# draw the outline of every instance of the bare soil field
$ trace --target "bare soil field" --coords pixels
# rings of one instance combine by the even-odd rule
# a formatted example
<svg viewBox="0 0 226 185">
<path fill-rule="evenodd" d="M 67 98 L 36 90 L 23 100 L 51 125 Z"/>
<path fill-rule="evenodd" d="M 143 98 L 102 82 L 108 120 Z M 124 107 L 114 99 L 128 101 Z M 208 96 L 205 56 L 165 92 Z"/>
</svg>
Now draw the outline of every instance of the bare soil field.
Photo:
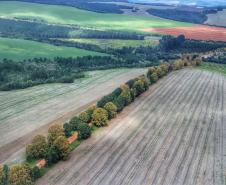
<svg viewBox="0 0 226 185">
<path fill-rule="evenodd" d="M 226 9 L 222 10 L 224 11 L 219 11 L 215 14 L 209 14 L 208 16 L 208 20 L 204 23 L 206 24 L 219 26 L 223 26 L 226 27 Z"/>
<path fill-rule="evenodd" d="M 211 26 L 197 25 L 196 26 L 186 27 L 164 28 L 149 28 L 142 30 L 144 31 L 153 32 L 163 34 L 172 35 L 177 36 L 181 34 L 184 34 L 186 38 L 198 40 L 202 40 L 221 41 L 225 41 L 226 43 L 226 28 L 215 27 Z"/>
<path fill-rule="evenodd" d="M 113 91 L 117 87 L 130 79 L 145 73 L 147 69 L 114 69 L 116 70 L 95 71 L 88 74 L 92 77 L 81 80 L 77 80 L 74 84 L 53 84 L 43 85 L 21 90 L 6 92 L 0 92 L 0 163 L 6 163 L 10 164 L 24 161 L 24 146 L 30 142 L 34 135 L 41 133 L 46 133 L 50 124 L 55 123 L 63 123 L 75 115 L 80 112 L 103 96 Z"/>
<path fill-rule="evenodd" d="M 226 80 L 225 76 L 215 73 L 208 72 L 195 69 L 187 69 L 175 72 L 161 80 L 151 88 L 132 104 L 125 109 L 116 119 L 111 122 L 109 126 L 101 129 L 89 139 L 82 143 L 72 154 L 69 160 L 65 162 L 61 162 L 56 165 L 42 178 L 36 183 L 40 185 L 134 185 L 225 185 L 226 159 L 226 127 L 225 123 L 226 115 L 226 102 L 225 98 L 226 90 Z"/>
</svg>

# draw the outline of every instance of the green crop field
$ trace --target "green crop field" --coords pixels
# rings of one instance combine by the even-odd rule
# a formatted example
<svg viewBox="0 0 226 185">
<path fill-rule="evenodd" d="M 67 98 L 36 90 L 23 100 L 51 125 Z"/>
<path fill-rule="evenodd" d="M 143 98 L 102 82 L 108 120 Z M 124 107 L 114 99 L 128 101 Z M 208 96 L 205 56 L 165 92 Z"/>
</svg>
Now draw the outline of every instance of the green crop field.
<svg viewBox="0 0 226 185">
<path fill-rule="evenodd" d="M 29 59 L 37 57 L 37 58 L 44 57 L 49 58 L 53 58 L 58 56 L 65 57 L 75 57 L 79 56 L 96 55 L 103 55 L 105 54 L 75 48 L 69 47 L 60 46 L 56 46 L 48 44 L 31 41 L 26 40 L 18 39 L 0 38 L 0 60 L 5 58 L 14 60 L 18 61 L 19 60 Z"/>
<path fill-rule="evenodd" d="M 13 1 L 7 2 L 9 1 L 2 1 L 0 4 L 0 18 L 7 18 L 28 19 L 34 21 L 40 21 L 57 24 L 63 24 L 78 25 L 84 27 L 109 30 L 123 30 L 138 31 L 145 28 L 156 27 L 164 27 L 162 28 L 168 27 L 187 26 L 191 26 L 192 24 L 156 18 L 143 17 L 137 16 L 133 16 L 114 14 L 106 14 L 98 13 L 82 10 L 76 8 L 64 6 L 52 5 L 46 5 L 40 4 L 19 2 Z"/>
<path fill-rule="evenodd" d="M 61 39 L 61 40 L 73 42 L 84 43 L 97 45 L 101 47 L 102 48 L 114 48 L 119 49 L 123 47 L 131 47 L 148 46 L 154 46 L 158 44 L 158 40 L 156 39 L 137 40 L 128 40 L 110 39 L 86 39 L 80 38 L 82 39 Z"/>
<path fill-rule="evenodd" d="M 226 65 L 224 64 L 209 63 L 203 63 L 199 68 L 204 70 L 213 71 L 211 72 L 216 72 L 226 75 Z"/>
</svg>

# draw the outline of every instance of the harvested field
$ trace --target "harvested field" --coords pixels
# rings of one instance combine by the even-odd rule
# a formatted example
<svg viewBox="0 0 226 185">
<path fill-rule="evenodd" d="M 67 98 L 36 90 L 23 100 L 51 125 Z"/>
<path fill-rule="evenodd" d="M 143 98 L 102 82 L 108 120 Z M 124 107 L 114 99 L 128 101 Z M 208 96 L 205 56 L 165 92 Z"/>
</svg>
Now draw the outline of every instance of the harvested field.
<svg viewBox="0 0 226 185">
<path fill-rule="evenodd" d="M 145 73 L 147 69 L 116 69 L 114 70 L 96 71 L 88 73 L 92 77 L 82 80 L 78 80 L 73 84 L 53 84 L 43 85 L 21 90 L 6 92 L 0 92 L 0 163 L 6 162 L 10 164 L 22 161 L 24 156 L 24 146 L 30 142 L 34 135 L 41 133 L 46 133 L 50 124 L 53 123 L 62 123 L 83 110 L 92 103 L 97 101 L 98 99 L 114 90 L 118 86 L 130 79 Z"/>
<path fill-rule="evenodd" d="M 226 9 L 225 9 L 221 11 L 219 11 L 215 14 L 208 14 L 208 20 L 204 23 L 206 24 L 219 26 L 223 26 L 226 27 Z"/>
<path fill-rule="evenodd" d="M 68 161 L 59 163 L 37 182 L 38 185 L 63 185 L 67 184 L 74 185 L 164 185 L 225 185 L 226 159 L 226 148 L 225 144 L 226 134 L 225 120 L 226 116 L 226 112 L 225 108 L 226 80 L 225 76 L 215 73 L 198 70 L 187 69 L 172 73 L 167 77 L 161 80 L 132 104 L 125 109 L 116 119 L 111 122 L 110 126 L 102 129 L 90 139 L 81 144 L 72 154 Z"/>
<path fill-rule="evenodd" d="M 186 38 L 198 40 L 217 41 L 222 41 L 226 42 L 226 28 L 214 27 L 209 26 L 195 25 L 197 26 L 188 27 L 184 27 L 166 28 L 152 28 L 144 29 L 144 31 L 154 32 L 162 34 L 171 35 L 177 36 L 181 34 L 184 34 Z"/>
</svg>

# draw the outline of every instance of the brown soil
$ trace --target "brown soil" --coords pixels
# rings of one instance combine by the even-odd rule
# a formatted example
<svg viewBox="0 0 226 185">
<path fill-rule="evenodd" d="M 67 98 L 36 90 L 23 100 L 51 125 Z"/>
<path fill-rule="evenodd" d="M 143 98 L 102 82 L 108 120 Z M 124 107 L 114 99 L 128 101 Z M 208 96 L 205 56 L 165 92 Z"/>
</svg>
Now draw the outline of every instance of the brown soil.
<svg viewBox="0 0 226 185">
<path fill-rule="evenodd" d="M 197 26 L 188 27 L 184 27 L 166 28 L 148 28 L 143 31 L 154 32 L 164 34 L 177 36 L 182 34 L 185 35 L 186 38 L 191 39 L 199 40 L 216 41 L 222 41 L 226 42 L 226 28 L 215 27 L 200 25 L 195 25 Z"/>
<path fill-rule="evenodd" d="M 63 185 L 67 184 L 74 185 L 169 185 L 225 185 L 226 157 L 226 147 L 225 143 L 226 134 L 225 123 L 226 112 L 225 108 L 226 104 L 225 96 L 226 90 L 226 78 L 220 74 L 195 70 L 187 69 L 172 73 L 153 86 L 144 94 L 132 104 L 125 109 L 117 118 L 112 121 L 109 126 L 101 129 L 91 138 L 82 143 L 71 155 L 70 159 L 65 162 L 61 162 L 56 165 L 42 178 L 36 183 L 39 185 Z"/>
</svg>

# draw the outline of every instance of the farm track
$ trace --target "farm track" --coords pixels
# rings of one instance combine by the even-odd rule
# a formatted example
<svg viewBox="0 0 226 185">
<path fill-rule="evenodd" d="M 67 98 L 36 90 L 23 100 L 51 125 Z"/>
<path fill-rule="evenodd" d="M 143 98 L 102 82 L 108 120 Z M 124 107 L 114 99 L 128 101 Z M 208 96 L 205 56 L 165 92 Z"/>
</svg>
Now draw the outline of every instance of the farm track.
<svg viewBox="0 0 226 185">
<path fill-rule="evenodd" d="M 110 70 L 94 72 L 90 72 L 92 77 L 84 80 L 78 81 L 74 84 L 70 85 L 58 84 L 43 85 L 23 90 L 4 92 L 0 92 L 0 106 L 1 110 L 0 115 L 0 163 L 6 162 L 10 164 L 24 159 L 24 146 L 30 142 L 34 134 L 41 133 L 45 134 L 50 124 L 55 123 L 62 123 L 68 120 L 69 118 L 85 109 L 88 106 L 96 101 L 104 95 L 108 94 L 120 85 L 133 78 L 145 73 L 146 69 L 121 69 L 117 70 Z"/>
<path fill-rule="evenodd" d="M 111 121 L 110 125 L 94 135 L 91 139 L 87 140 L 76 149 L 68 161 L 59 163 L 42 178 L 36 183 L 39 185 L 62 185 L 66 184 L 75 185 L 165 185 L 225 185 L 226 157 L 226 149 L 225 145 L 226 133 L 224 122 L 226 116 L 224 95 L 226 91 L 225 87 L 226 79 L 223 75 L 197 70 L 186 69 L 181 71 L 172 73 L 153 86 L 137 100 L 123 111 L 115 120 Z"/>
</svg>

